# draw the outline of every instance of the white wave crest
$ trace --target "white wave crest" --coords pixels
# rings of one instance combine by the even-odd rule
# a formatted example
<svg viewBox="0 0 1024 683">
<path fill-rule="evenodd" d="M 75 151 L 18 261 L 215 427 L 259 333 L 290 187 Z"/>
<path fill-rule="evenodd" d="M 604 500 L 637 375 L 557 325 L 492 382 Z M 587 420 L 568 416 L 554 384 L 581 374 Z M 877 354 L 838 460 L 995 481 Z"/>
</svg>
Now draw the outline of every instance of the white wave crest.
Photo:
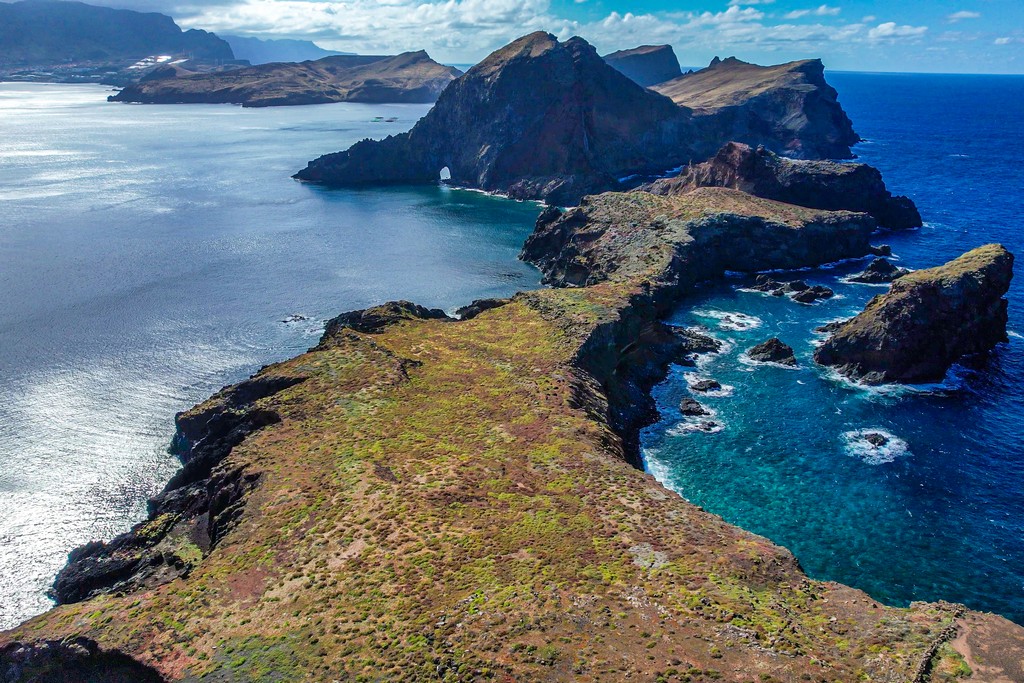
<svg viewBox="0 0 1024 683">
<path fill-rule="evenodd" d="M 867 428 L 844 432 L 842 436 L 845 449 L 848 455 L 858 458 L 870 465 L 879 465 L 893 462 L 898 458 L 906 455 L 910 452 L 907 442 L 885 430 L 876 428 Z M 885 442 L 877 445 L 868 438 L 873 436 L 881 436 Z"/>
</svg>

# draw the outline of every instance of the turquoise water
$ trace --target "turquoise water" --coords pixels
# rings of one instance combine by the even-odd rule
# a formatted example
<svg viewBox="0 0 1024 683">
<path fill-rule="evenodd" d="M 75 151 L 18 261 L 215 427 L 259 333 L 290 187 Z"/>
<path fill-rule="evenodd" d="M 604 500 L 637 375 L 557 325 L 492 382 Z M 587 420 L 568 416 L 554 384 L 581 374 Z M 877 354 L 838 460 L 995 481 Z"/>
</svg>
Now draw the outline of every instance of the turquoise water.
<svg viewBox="0 0 1024 683">
<path fill-rule="evenodd" d="M 998 613 L 1024 624 L 1024 342 L 1024 278 L 1019 275 L 1010 292 L 1011 341 L 973 368 L 957 368 L 944 386 L 915 391 L 867 391 L 837 380 L 812 364 L 815 326 L 854 314 L 882 288 L 844 284 L 841 277 L 864 268 L 859 262 L 831 270 L 790 274 L 837 290 L 838 298 L 811 306 L 740 290 L 750 281 L 740 278 L 702 290 L 675 313 L 674 323 L 707 326 L 733 348 L 704 362 L 696 371 L 678 367 L 656 393 L 664 418 L 643 435 L 648 468 L 669 486 L 714 513 L 791 549 L 811 576 L 849 583 L 888 603 L 943 599 Z M 855 150 L 862 160 L 881 168 L 891 189 L 916 200 L 928 225 L 919 231 L 878 236 L 892 245 L 901 265 L 913 268 L 934 266 L 976 246 L 997 240 L 1019 255 L 1024 254 L 1020 209 L 1024 186 L 1024 144 L 1016 127 L 1024 117 L 1024 78 L 830 74 L 843 103 L 866 142 Z M 716 412 L 722 430 L 710 434 L 691 431 L 676 407 L 693 377 L 713 377 L 732 389 L 701 401 Z M 796 370 L 746 364 L 741 352 L 774 335 L 793 346 L 801 366 Z M 890 434 L 890 447 L 875 452 L 856 438 L 863 429 Z M 722 312 L 746 315 L 722 321 Z"/>
<path fill-rule="evenodd" d="M 69 550 L 93 538 L 110 538 L 144 516 L 146 497 L 160 490 L 179 464 L 166 451 L 176 413 L 270 362 L 294 356 L 316 342 L 323 318 L 399 297 L 444 309 L 537 286 L 537 272 L 515 259 L 536 218 L 537 207 L 439 187 L 333 192 L 299 184 L 288 177 L 319 154 L 409 128 L 428 108 L 421 105 L 375 106 L 348 104 L 255 110 L 224 106 L 133 106 L 107 103 L 102 86 L 0 85 L 0 630 L 48 608 L 45 592 Z M 370 123 L 375 116 L 399 118 L 395 124 Z M 309 320 L 282 323 L 296 314 Z"/>
</svg>

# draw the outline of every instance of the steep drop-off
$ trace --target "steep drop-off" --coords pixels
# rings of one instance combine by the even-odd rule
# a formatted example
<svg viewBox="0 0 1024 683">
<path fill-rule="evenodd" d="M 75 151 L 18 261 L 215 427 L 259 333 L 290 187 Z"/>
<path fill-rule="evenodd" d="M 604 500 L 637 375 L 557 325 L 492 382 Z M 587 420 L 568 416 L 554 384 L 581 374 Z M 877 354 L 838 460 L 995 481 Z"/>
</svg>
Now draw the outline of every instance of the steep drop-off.
<svg viewBox="0 0 1024 683">
<path fill-rule="evenodd" d="M 874 298 L 860 315 L 840 326 L 815 353 L 816 362 L 835 367 L 844 375 L 871 384 L 894 382 L 916 383 L 941 381 L 952 364 L 966 355 L 988 352 L 999 343 L 1007 341 L 1007 302 L 1004 298 L 1013 276 L 1013 255 L 1000 245 L 988 245 L 974 250 L 942 266 L 908 273 L 896 279 L 889 292 Z"/>
<path fill-rule="evenodd" d="M 860 141 L 838 100 L 838 93 L 826 82 L 822 61 L 814 59 L 766 67 L 746 63 L 731 57 L 725 60 L 715 59 L 708 68 L 656 85 L 653 89 L 669 97 L 682 106 L 692 109 L 698 120 L 711 118 L 714 122 L 713 129 L 731 132 L 725 137 L 752 145 L 762 145 L 775 152 L 802 159 L 852 158 L 851 146 Z"/>
<path fill-rule="evenodd" d="M 763 148 L 754 148 L 741 143 L 729 142 L 709 161 L 688 167 L 677 177 L 660 179 L 642 187 L 646 191 L 662 195 L 677 195 L 702 187 L 726 187 L 741 190 L 760 197 L 816 209 L 857 211 L 871 214 L 883 228 L 906 229 L 922 226 L 922 219 L 913 202 L 907 197 L 893 195 L 888 191 L 879 171 L 865 164 L 794 160 L 785 158 Z"/>
<path fill-rule="evenodd" d="M 647 87 L 679 77 L 682 73 L 678 60 L 671 45 L 645 45 L 639 47 L 615 52 L 604 56 L 603 59 L 614 68 L 640 85 Z"/>
<path fill-rule="evenodd" d="M 788 266 L 797 254 L 826 258 L 820 249 L 864 249 L 866 216 L 822 213 L 705 189 L 703 202 L 666 220 L 631 221 L 643 199 L 658 207 L 681 200 L 640 193 L 625 195 L 627 213 L 613 221 L 613 200 L 601 198 L 628 254 L 631 233 L 673 235 L 649 245 L 646 262 L 591 264 L 606 277 L 591 286 L 530 292 L 482 307 L 470 320 L 458 321 L 404 302 L 336 318 L 317 347 L 220 394 L 178 418 L 184 443 L 195 451 L 243 414 L 270 413 L 278 418 L 221 450 L 187 481 L 216 500 L 226 473 L 237 472 L 250 483 L 213 546 L 197 549 L 189 572 L 120 588 L 60 607 L 0 637 L 0 671 L 11 671 L 12 655 L 74 636 L 168 681 L 396 680 L 411 681 L 708 681 L 874 680 L 918 682 L 963 660 L 954 648 L 983 654 L 987 669 L 973 680 L 1020 680 L 1024 631 L 1002 619 L 943 604 L 891 609 L 848 587 L 809 580 L 788 552 L 693 506 L 631 465 L 631 434 L 645 419 L 634 400 L 680 352 L 679 335 L 657 321 L 694 282 L 729 268 Z M 167 529 L 190 525 L 188 513 L 154 510 L 154 517 L 133 532 L 163 542 Z M 541 234 L 569 218 L 550 210 L 538 227 Z M 616 249 L 592 252 L 617 261 Z"/>
<path fill-rule="evenodd" d="M 452 183 L 527 198 L 545 198 L 554 203 L 574 203 L 583 195 L 616 186 L 618 178 L 633 173 L 656 173 L 681 164 L 692 155 L 685 142 L 691 137 L 688 113 L 662 96 L 644 89 L 605 63 L 588 43 L 577 37 L 563 43 L 540 31 L 520 39 L 494 53 L 448 87 L 432 110 L 408 133 L 377 141 L 362 141 L 346 151 L 318 158 L 295 176 L 300 179 L 334 185 L 437 182 L 441 169 L 449 168 Z"/>
<path fill-rule="evenodd" d="M 316 104 L 339 102 L 398 103 L 427 103 L 435 101 L 446 86 L 461 74 L 458 70 L 435 62 L 423 51 L 389 57 L 367 56 L 332 56 L 315 61 L 269 64 L 214 73 L 191 74 L 167 68 L 125 88 L 109 101 L 165 104 L 182 103 L 231 103 L 251 107 Z"/>
</svg>

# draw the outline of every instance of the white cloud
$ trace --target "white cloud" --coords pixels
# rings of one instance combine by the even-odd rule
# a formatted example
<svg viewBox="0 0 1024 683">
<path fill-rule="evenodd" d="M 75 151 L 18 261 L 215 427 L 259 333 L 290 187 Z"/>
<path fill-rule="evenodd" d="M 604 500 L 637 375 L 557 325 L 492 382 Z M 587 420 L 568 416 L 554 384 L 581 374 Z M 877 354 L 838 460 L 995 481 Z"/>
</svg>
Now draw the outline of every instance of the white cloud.
<svg viewBox="0 0 1024 683">
<path fill-rule="evenodd" d="M 887 22 L 878 25 L 868 31 L 868 39 L 872 41 L 894 41 L 903 38 L 919 38 L 925 34 L 928 30 L 928 26 L 920 26 L 898 25 L 894 22 Z"/>
<path fill-rule="evenodd" d="M 1000 37 L 994 40 L 994 44 L 999 46 L 1008 45 L 1014 41 L 1009 37 Z"/>
<path fill-rule="evenodd" d="M 959 11 L 948 15 L 947 20 L 951 23 L 955 23 L 963 20 L 976 19 L 981 17 L 980 12 L 969 11 L 963 10 L 965 11 Z"/>
<path fill-rule="evenodd" d="M 767 5 L 772 4 L 777 0 L 730 0 L 728 4 L 731 7 L 740 6 L 744 6 Z"/>
<path fill-rule="evenodd" d="M 796 19 L 811 15 L 820 17 L 827 16 L 836 16 L 841 12 L 841 8 L 837 7 L 831 7 L 827 5 L 822 5 L 813 9 L 804 9 L 792 11 L 783 16 L 787 19 Z"/>
</svg>

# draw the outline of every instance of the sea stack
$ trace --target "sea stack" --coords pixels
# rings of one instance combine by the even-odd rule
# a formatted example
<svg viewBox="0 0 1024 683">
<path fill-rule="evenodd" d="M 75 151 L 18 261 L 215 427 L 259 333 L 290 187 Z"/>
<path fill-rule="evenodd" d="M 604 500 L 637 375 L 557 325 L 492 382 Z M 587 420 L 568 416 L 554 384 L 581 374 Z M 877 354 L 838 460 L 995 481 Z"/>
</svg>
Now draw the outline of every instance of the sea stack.
<svg viewBox="0 0 1024 683">
<path fill-rule="evenodd" d="M 815 360 L 820 364 L 836 367 L 843 375 L 868 384 L 893 383 L 923 383 L 941 381 L 952 364 L 964 356 L 989 351 L 999 343 L 1007 341 L 1007 302 L 1004 298 L 1012 279 L 1013 255 L 1000 245 L 990 244 L 971 251 L 945 265 L 904 275 L 895 281 L 888 293 L 874 298 L 860 315 L 841 325 L 815 353 Z"/>
</svg>

